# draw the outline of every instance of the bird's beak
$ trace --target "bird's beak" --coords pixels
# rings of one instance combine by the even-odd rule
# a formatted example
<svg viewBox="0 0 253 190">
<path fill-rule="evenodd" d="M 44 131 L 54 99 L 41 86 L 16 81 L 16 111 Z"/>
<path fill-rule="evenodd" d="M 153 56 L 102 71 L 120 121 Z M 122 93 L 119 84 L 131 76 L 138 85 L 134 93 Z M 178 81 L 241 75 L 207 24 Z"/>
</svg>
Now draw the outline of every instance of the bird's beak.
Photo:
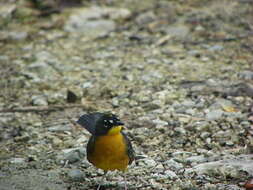
<svg viewBox="0 0 253 190">
<path fill-rule="evenodd" d="M 123 126 L 119 125 L 120 126 L 115 126 L 110 129 L 108 133 L 108 135 L 113 135 L 117 134 L 121 131 Z"/>
</svg>

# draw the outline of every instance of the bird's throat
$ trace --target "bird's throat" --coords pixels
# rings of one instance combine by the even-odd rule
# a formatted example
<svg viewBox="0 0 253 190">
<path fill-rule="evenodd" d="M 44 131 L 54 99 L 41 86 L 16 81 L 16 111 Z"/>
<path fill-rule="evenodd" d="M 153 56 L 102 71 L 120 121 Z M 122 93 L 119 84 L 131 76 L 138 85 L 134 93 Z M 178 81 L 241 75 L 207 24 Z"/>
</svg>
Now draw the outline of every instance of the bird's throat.
<svg viewBox="0 0 253 190">
<path fill-rule="evenodd" d="M 109 130 L 107 135 L 115 135 L 119 133 L 120 133 L 121 129 L 122 131 L 122 126 L 117 126 L 113 127 Z"/>
</svg>

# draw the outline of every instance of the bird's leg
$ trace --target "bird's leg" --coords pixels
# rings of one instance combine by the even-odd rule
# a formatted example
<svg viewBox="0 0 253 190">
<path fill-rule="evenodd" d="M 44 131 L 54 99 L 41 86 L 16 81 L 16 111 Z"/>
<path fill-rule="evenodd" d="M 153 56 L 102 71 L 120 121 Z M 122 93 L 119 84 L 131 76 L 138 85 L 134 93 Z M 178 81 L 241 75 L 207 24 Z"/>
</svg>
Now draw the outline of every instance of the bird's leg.
<svg viewBox="0 0 253 190">
<path fill-rule="evenodd" d="M 107 171 L 104 171 L 104 173 L 99 184 L 97 188 L 97 190 L 99 190 L 101 186 L 104 181 L 105 176 L 106 178 Z"/>
<path fill-rule="evenodd" d="M 125 190 L 127 190 L 126 175 L 126 172 L 124 172 L 124 184 Z"/>
</svg>

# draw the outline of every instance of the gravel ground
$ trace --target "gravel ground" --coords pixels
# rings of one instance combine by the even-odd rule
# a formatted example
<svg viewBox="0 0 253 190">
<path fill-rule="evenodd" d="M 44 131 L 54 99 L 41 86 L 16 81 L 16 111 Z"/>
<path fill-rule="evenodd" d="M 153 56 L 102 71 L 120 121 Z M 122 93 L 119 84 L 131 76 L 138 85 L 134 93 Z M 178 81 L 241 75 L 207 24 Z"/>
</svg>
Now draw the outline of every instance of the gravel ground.
<svg viewBox="0 0 253 190">
<path fill-rule="evenodd" d="M 128 189 L 213 190 L 243 190 L 247 181 L 253 178 L 253 129 L 252 125 L 253 117 L 252 99 L 253 95 L 253 56 L 252 19 L 253 11 L 252 1 L 205 0 L 183 1 L 147 0 L 143 1 L 119 0 L 92 1 L 82 0 L 60 1 L 40 0 L 6 0 L 0 3 L 0 141 L 0 190 L 76 190 L 95 189 L 101 180 L 103 172 L 97 169 L 86 160 L 86 145 L 90 134 L 74 123 L 81 114 L 94 111 L 109 111 L 118 115 L 126 124 L 125 131 L 131 140 L 137 156 L 135 163 L 130 166 L 126 174 Z M 124 189 L 124 174 L 115 171 L 108 174 L 101 189 Z"/>
</svg>

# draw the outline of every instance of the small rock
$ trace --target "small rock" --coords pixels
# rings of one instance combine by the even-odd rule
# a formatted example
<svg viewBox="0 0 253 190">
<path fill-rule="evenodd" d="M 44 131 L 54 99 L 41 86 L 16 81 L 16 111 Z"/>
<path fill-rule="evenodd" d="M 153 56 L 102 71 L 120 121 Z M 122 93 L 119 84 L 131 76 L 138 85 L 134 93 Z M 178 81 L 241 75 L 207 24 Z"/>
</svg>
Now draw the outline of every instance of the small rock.
<svg viewBox="0 0 253 190">
<path fill-rule="evenodd" d="M 80 161 L 80 160 L 85 158 L 85 156 L 86 150 L 83 148 L 79 148 L 77 149 L 67 150 L 67 152 L 65 154 L 64 156 L 63 154 L 64 160 L 68 160 L 70 164 L 71 163 L 74 163 Z"/>
<path fill-rule="evenodd" d="M 83 181 L 84 179 L 84 175 L 82 171 L 77 169 L 72 169 L 74 170 L 70 170 L 68 173 L 68 177 L 73 181 Z"/>
<path fill-rule="evenodd" d="M 176 127 L 174 128 L 175 132 L 177 132 L 179 134 L 185 135 L 186 134 L 186 130 L 182 127 Z"/>
<path fill-rule="evenodd" d="M 150 158 L 144 158 L 146 159 L 141 159 L 139 162 L 140 165 L 148 168 L 155 167 L 157 165 L 156 161 Z"/>
<path fill-rule="evenodd" d="M 90 88 L 94 85 L 90 82 L 86 82 L 82 84 L 81 87 L 81 88 L 86 89 L 86 88 Z"/>
<path fill-rule="evenodd" d="M 156 119 L 152 121 L 155 125 L 162 126 L 167 126 L 168 124 L 168 122 L 158 119 Z"/>
<path fill-rule="evenodd" d="M 114 30 L 115 30 L 116 26 L 114 20 L 128 18 L 131 14 L 130 10 L 118 8 L 98 7 L 92 7 L 90 8 L 84 8 L 77 10 L 71 15 L 69 19 L 66 23 L 64 27 L 65 30 L 69 32 L 73 32 L 83 34 L 90 37 L 95 37 L 105 35 Z"/>
<path fill-rule="evenodd" d="M 175 179 L 179 178 L 178 177 L 175 172 L 174 172 L 170 170 L 166 170 L 165 173 L 166 178 L 171 180 Z"/>
<path fill-rule="evenodd" d="M 114 107 L 118 107 L 119 105 L 119 101 L 117 97 L 114 97 L 112 100 L 112 104 Z"/>
<path fill-rule="evenodd" d="M 229 184 L 217 184 L 215 189 L 220 190 L 244 190 L 242 188 L 237 185 Z"/>
<path fill-rule="evenodd" d="M 207 132 L 202 132 L 200 135 L 201 138 L 204 139 L 205 139 L 211 136 L 211 133 Z"/>
<path fill-rule="evenodd" d="M 14 4 L 1 4 L 0 9 L 0 16 L 2 19 L 11 18 L 12 13 L 15 11 L 16 7 L 16 5 Z"/>
<path fill-rule="evenodd" d="M 9 39 L 14 40 L 22 40 L 26 39 L 28 35 L 27 32 L 21 31 L 12 31 L 11 33 L 10 31 L 8 35 Z"/>
<path fill-rule="evenodd" d="M 157 164 L 159 165 L 155 166 L 156 167 L 152 170 L 155 171 L 156 173 L 160 173 L 164 171 L 164 168 L 162 164 Z"/>
<path fill-rule="evenodd" d="M 67 102 L 70 103 L 75 103 L 78 99 L 78 94 L 77 96 L 75 92 L 71 90 L 67 90 Z"/>
<path fill-rule="evenodd" d="M 183 164 L 176 161 L 172 158 L 172 159 L 169 160 L 164 163 L 165 164 L 169 167 L 170 170 L 177 171 L 183 168 L 184 167 Z"/>
<path fill-rule="evenodd" d="M 223 115 L 224 112 L 221 110 L 215 110 L 208 112 L 206 115 L 206 119 L 212 121 L 210 120 L 215 120 L 220 119 Z"/>
<path fill-rule="evenodd" d="M 191 163 L 202 163 L 207 161 L 207 158 L 202 155 L 198 155 L 200 156 L 193 156 L 186 158 L 186 162 Z"/>
<path fill-rule="evenodd" d="M 187 108 L 191 108 L 195 106 L 195 102 L 191 100 L 186 100 L 184 101 L 179 105 Z"/>
<path fill-rule="evenodd" d="M 34 82 L 40 82 L 40 80 L 54 80 L 58 75 L 58 71 L 55 70 L 58 69 L 56 70 L 60 70 L 65 67 L 60 67 L 58 64 L 58 59 L 51 55 L 49 52 L 45 51 L 40 51 L 42 52 L 38 52 L 35 56 L 36 61 L 32 62 L 26 69 L 27 70 L 23 71 L 24 75 L 27 75 L 34 80 L 36 81 Z"/>
<path fill-rule="evenodd" d="M 183 39 L 188 36 L 189 32 L 189 28 L 185 25 L 179 25 L 177 26 L 170 26 L 166 29 L 166 33 L 169 35 L 170 35 L 175 38 L 182 39 Z"/>
<path fill-rule="evenodd" d="M 20 164 L 25 163 L 25 159 L 23 158 L 11 158 L 10 161 L 10 163 L 15 164 Z"/>
<path fill-rule="evenodd" d="M 48 128 L 49 131 L 54 132 L 60 132 L 67 131 L 71 131 L 72 127 L 71 129 L 71 125 L 67 124 L 61 124 L 63 125 L 59 125 L 53 126 Z"/>
<path fill-rule="evenodd" d="M 46 97 L 42 96 L 33 96 L 31 97 L 32 101 L 32 104 L 38 106 L 47 106 L 48 104 Z"/>
<path fill-rule="evenodd" d="M 242 71 L 238 73 L 238 77 L 241 79 L 248 80 L 253 80 L 253 72 L 248 70 L 244 70 L 246 71 Z"/>
<path fill-rule="evenodd" d="M 74 21 L 70 21 L 72 22 L 70 26 L 66 26 L 65 30 L 69 32 L 78 32 L 83 34 L 87 36 L 93 37 L 102 36 L 114 30 L 116 26 L 114 22 L 115 21 L 107 20 L 101 20 L 87 21 L 83 22 L 82 20 L 76 20 Z"/>
<path fill-rule="evenodd" d="M 150 11 L 148 12 L 146 12 L 139 15 L 136 19 L 136 23 L 139 25 L 144 25 L 149 23 L 155 20 L 156 18 L 156 14 L 155 16 L 154 12 Z"/>
<path fill-rule="evenodd" d="M 180 114 L 178 120 L 179 122 L 184 123 L 189 123 L 192 118 L 188 115 L 182 114 Z"/>
<path fill-rule="evenodd" d="M 240 172 L 243 171 L 247 172 L 248 174 L 252 174 L 253 172 L 253 162 L 252 160 L 253 156 L 251 155 L 240 155 L 242 156 L 238 156 L 233 159 L 229 159 L 212 162 L 203 163 L 195 166 L 194 165 L 193 170 L 199 174 L 199 175 L 204 174 L 206 174 L 212 176 L 218 175 L 222 174 L 223 176 L 227 176 L 235 178 L 239 176 L 240 176 Z"/>
<path fill-rule="evenodd" d="M 224 49 L 225 48 L 221 45 L 215 45 L 208 48 L 209 51 L 214 51 L 212 52 L 216 51 L 220 51 Z"/>
<path fill-rule="evenodd" d="M 194 154 L 192 152 L 182 151 L 178 151 L 171 154 L 173 155 L 171 156 L 176 157 L 186 157 L 191 156 Z"/>
</svg>

